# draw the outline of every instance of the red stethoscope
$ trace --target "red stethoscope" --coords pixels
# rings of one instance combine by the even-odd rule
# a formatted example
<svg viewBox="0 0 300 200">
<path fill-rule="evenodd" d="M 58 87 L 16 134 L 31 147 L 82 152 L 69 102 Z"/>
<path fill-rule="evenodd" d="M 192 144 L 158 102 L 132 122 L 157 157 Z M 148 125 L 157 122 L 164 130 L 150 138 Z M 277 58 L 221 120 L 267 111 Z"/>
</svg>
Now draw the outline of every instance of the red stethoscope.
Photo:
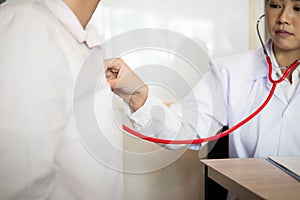
<svg viewBox="0 0 300 200">
<path fill-rule="evenodd" d="M 231 133 L 248 122 L 249 121 L 262 111 L 264 107 L 268 104 L 275 91 L 277 84 L 283 81 L 288 75 L 291 71 L 292 71 L 299 65 L 300 61 L 298 60 L 297 60 L 290 65 L 285 72 L 281 78 L 275 81 L 272 77 L 272 68 L 273 68 L 271 60 L 267 53 L 266 49 L 262 40 L 259 30 L 259 24 L 261 20 L 265 15 L 262 15 L 257 21 L 256 27 L 258 36 L 263 49 L 263 51 L 266 56 L 266 60 L 268 64 L 268 78 L 272 84 L 272 87 L 268 96 L 265 101 L 264 101 L 260 107 L 247 117 L 235 125 L 225 131 L 210 137 L 197 139 L 187 140 L 172 140 L 162 139 L 150 137 L 147 136 L 135 131 L 123 124 L 122 127 L 125 131 L 133 135 L 145 140 L 157 143 L 166 144 L 197 144 L 211 141 L 216 140 L 230 134 Z"/>
</svg>

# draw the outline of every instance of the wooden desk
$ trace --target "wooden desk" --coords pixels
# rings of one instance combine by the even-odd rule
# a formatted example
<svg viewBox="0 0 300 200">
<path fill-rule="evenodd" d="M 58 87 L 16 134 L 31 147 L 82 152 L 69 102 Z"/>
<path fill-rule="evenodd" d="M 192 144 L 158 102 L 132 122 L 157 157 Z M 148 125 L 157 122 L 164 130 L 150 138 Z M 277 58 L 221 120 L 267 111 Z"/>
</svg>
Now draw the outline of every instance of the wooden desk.
<svg viewBox="0 0 300 200">
<path fill-rule="evenodd" d="M 200 161 L 202 177 L 201 182 L 202 199 L 208 199 L 208 195 L 205 195 L 207 179 L 209 178 L 216 182 L 228 190 L 242 199 L 248 199 L 252 200 L 257 199 L 269 199 L 280 200 L 284 199 L 293 200 L 300 199 L 300 183 L 295 179 L 263 158 L 251 158 L 249 159 L 208 159 Z"/>
</svg>

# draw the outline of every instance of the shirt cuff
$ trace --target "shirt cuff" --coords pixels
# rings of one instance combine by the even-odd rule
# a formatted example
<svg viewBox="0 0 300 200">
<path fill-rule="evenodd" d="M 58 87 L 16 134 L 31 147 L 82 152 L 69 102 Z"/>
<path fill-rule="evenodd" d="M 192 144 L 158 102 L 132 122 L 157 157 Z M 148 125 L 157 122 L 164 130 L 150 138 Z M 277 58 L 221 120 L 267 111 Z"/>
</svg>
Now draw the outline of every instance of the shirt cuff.
<svg viewBox="0 0 300 200">
<path fill-rule="evenodd" d="M 152 119 L 151 114 L 151 109 L 155 106 L 162 106 L 164 105 L 162 101 L 151 92 L 151 90 L 149 90 L 148 96 L 144 105 L 134 112 L 133 112 L 128 104 L 124 105 L 124 110 L 127 115 L 132 122 L 136 125 L 141 127 L 145 127 L 148 124 L 150 124 Z"/>
</svg>

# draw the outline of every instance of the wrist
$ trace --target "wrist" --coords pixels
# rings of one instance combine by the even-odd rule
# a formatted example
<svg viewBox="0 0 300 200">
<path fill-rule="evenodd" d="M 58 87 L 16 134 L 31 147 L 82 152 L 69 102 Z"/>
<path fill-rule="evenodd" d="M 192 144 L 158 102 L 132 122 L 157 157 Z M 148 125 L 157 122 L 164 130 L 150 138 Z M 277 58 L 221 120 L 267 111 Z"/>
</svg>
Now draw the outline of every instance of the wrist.
<svg viewBox="0 0 300 200">
<path fill-rule="evenodd" d="M 137 110 L 144 105 L 148 97 L 148 95 L 149 89 L 147 85 L 144 85 L 132 95 L 129 102 L 129 106 L 133 109 L 131 110 L 135 111 Z"/>
</svg>

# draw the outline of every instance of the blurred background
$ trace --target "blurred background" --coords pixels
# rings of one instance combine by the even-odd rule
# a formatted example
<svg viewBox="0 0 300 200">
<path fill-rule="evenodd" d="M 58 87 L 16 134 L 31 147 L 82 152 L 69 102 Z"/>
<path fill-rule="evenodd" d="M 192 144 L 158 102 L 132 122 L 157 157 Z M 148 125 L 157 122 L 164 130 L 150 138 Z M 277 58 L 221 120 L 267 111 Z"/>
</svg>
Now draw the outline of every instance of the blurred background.
<svg viewBox="0 0 300 200">
<path fill-rule="evenodd" d="M 183 1 L 163 0 L 102 0 L 93 18 L 92 23 L 98 30 L 104 42 L 118 35 L 129 31 L 146 28 L 163 29 L 174 31 L 190 39 L 203 48 L 209 58 L 215 58 L 243 52 L 260 47 L 258 41 L 255 28 L 257 18 L 264 13 L 264 0 L 228 0 L 224 1 L 216 0 L 187 0 Z M 177 200 L 187 199 L 191 200 L 199 199 L 200 187 L 200 178 L 201 172 L 198 165 L 199 158 L 207 158 L 208 148 L 202 148 L 201 152 L 185 149 L 172 151 L 164 149 L 158 145 L 143 141 L 128 135 L 124 134 L 124 152 L 137 155 L 142 158 L 134 161 L 124 153 L 124 168 L 129 169 L 133 166 L 140 166 L 142 170 L 135 173 L 130 170 L 124 173 L 124 179 L 125 199 L 132 200 L 164 200 L 168 199 Z M 122 55 L 115 55 L 123 58 L 131 68 L 138 70 L 151 65 L 161 65 L 166 67 L 171 71 L 175 71 L 180 74 L 192 85 L 199 79 L 191 69 L 190 64 L 169 52 L 152 49 L 138 49 L 130 52 L 122 52 Z M 154 84 L 152 89 L 162 98 L 167 101 L 176 101 L 178 96 L 168 89 L 167 85 Z M 151 168 L 153 163 L 173 155 L 175 156 L 172 162 Z M 165 81 L 172 84 L 173 78 L 165 74 Z M 155 159 L 148 155 L 155 152 Z M 263 24 L 260 31 L 264 34 Z M 131 123 L 124 118 L 125 123 Z"/>
</svg>

